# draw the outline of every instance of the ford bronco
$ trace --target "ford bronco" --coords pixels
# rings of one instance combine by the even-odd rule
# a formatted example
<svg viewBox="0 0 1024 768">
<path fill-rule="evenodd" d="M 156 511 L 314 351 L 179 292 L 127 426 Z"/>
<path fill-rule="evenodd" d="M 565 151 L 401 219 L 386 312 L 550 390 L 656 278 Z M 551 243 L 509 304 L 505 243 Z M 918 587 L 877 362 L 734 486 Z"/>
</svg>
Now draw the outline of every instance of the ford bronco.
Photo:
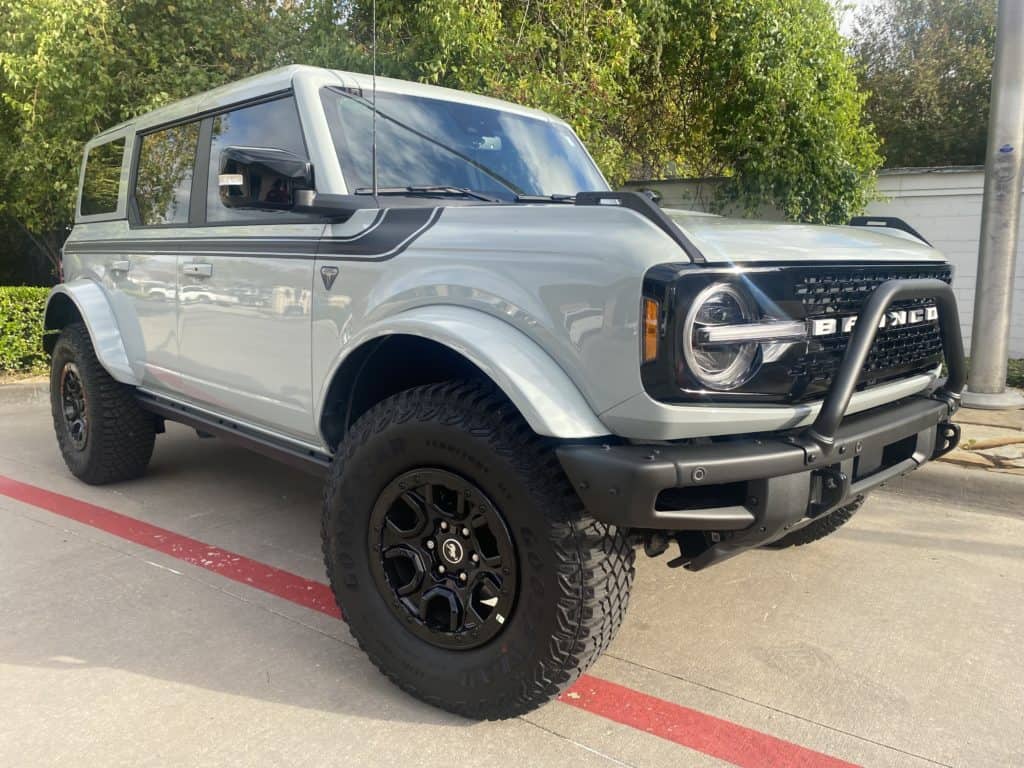
<svg viewBox="0 0 1024 768">
<path fill-rule="evenodd" d="M 88 484 L 118 482 L 142 476 L 167 419 L 323 475 L 322 547 L 330 585 L 353 635 L 375 664 L 403 689 L 436 705 L 476 719 L 521 714 L 559 694 L 605 650 L 624 617 L 638 549 L 695 572 L 752 548 L 807 544 L 848 520 L 871 489 L 953 448 L 959 437 L 952 419 L 964 381 L 964 362 L 950 264 L 901 221 L 859 221 L 853 227 L 746 221 L 659 207 L 645 194 L 613 192 L 571 128 L 555 116 L 492 99 L 409 82 L 289 66 L 178 102 L 109 129 L 86 144 L 75 224 L 63 250 L 64 282 L 52 290 L 45 313 L 54 427 L 70 472 Z"/>
</svg>

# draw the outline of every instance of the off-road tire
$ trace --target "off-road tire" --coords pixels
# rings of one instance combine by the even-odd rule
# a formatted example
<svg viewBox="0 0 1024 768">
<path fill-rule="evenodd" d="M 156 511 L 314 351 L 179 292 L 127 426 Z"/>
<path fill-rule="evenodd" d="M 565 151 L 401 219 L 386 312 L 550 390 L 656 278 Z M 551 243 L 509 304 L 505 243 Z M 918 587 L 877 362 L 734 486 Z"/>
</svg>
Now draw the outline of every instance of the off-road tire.
<svg viewBox="0 0 1024 768">
<path fill-rule="evenodd" d="M 325 489 L 322 528 L 323 553 L 331 588 L 352 634 L 373 663 L 400 688 L 431 704 L 472 719 L 498 719 L 521 715 L 550 700 L 576 680 L 606 648 L 623 621 L 634 573 L 634 553 L 622 531 L 591 519 L 567 480 L 548 440 L 536 436 L 503 394 L 486 382 L 456 381 L 413 388 L 380 402 L 355 422 L 337 451 Z M 413 634 L 386 603 L 370 571 L 369 517 L 382 488 L 403 473 L 427 465 L 460 474 L 480 488 L 504 517 L 518 560 L 518 591 L 514 608 L 497 636 L 471 649 L 442 649 Z"/>
<path fill-rule="evenodd" d="M 820 519 L 771 543 L 768 548 L 779 549 L 808 544 L 821 539 L 833 533 L 849 521 L 864 502 L 864 498 L 862 497 L 851 504 L 840 508 Z"/>
<path fill-rule="evenodd" d="M 83 323 L 73 323 L 62 329 L 54 348 L 51 366 L 50 389 L 51 408 L 55 431 L 62 456 L 73 475 L 86 483 L 98 485 L 138 478 L 145 472 L 154 448 L 156 425 L 153 415 L 143 410 L 134 398 L 134 388 L 114 380 L 98 361 L 88 332 Z M 86 423 L 84 447 L 77 447 L 69 431 L 62 404 L 62 373 L 67 363 L 72 363 L 76 368 L 83 392 Z"/>
</svg>

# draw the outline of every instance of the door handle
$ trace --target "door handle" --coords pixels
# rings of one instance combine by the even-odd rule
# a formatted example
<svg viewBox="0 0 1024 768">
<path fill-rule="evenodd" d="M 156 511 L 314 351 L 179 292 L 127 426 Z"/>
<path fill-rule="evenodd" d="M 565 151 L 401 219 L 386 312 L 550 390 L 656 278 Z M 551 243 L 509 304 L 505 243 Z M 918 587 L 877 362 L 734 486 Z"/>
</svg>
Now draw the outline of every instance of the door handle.
<svg viewBox="0 0 1024 768">
<path fill-rule="evenodd" d="M 121 260 L 110 263 L 109 270 L 114 273 L 125 273 L 129 272 L 131 264 L 130 265 L 130 260 Z"/>
<path fill-rule="evenodd" d="M 213 271 L 212 264 L 204 263 L 186 263 L 183 267 L 183 272 L 185 275 L 197 277 L 211 277 Z"/>
</svg>

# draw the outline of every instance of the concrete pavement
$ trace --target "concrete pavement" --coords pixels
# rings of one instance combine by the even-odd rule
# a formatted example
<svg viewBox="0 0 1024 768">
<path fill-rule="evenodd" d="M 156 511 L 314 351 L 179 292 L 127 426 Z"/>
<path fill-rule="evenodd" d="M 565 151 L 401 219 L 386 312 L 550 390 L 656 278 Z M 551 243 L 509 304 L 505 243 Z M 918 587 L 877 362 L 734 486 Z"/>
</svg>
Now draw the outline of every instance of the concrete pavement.
<svg viewBox="0 0 1024 768">
<path fill-rule="evenodd" d="M 365 660 L 340 621 L 23 501 L 0 497 L 0 766 L 211 765 L 438 765 L 456 762 L 492 766 L 575 765 L 696 766 L 725 764 L 696 750 L 561 702 L 506 723 L 472 723 L 429 708 L 397 691 Z M 873 766 L 1014 766 L 1024 764 L 1024 659 L 1018 651 L 1024 625 L 1024 517 L 1019 504 L 1024 478 L 1003 476 L 998 494 L 949 492 L 970 470 L 937 465 L 877 494 L 844 530 L 815 545 L 779 552 L 753 552 L 697 575 L 668 570 L 662 562 L 640 559 L 630 615 L 609 652 L 591 672 L 595 676 L 849 762 Z M 319 582 L 323 580 L 318 533 L 320 483 L 299 473 L 171 424 L 159 440 L 149 475 L 140 481 L 101 488 L 83 486 L 68 475 L 55 448 L 45 397 L 0 393 L 0 475 L 104 507 Z"/>
</svg>

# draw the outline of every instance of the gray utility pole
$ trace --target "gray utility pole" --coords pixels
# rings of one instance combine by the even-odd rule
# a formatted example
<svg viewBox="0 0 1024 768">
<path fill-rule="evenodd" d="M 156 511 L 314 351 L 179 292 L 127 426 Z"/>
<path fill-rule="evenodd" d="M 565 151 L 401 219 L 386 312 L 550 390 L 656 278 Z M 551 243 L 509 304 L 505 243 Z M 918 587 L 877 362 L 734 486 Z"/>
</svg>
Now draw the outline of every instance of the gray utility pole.
<svg viewBox="0 0 1024 768">
<path fill-rule="evenodd" d="M 1024 0 L 999 0 L 996 47 L 991 95 L 980 247 L 974 309 L 969 383 L 962 398 L 968 407 L 993 409 L 1024 406 L 1024 396 L 1006 388 L 1008 349 L 1019 225 L 1024 149 Z"/>
</svg>

